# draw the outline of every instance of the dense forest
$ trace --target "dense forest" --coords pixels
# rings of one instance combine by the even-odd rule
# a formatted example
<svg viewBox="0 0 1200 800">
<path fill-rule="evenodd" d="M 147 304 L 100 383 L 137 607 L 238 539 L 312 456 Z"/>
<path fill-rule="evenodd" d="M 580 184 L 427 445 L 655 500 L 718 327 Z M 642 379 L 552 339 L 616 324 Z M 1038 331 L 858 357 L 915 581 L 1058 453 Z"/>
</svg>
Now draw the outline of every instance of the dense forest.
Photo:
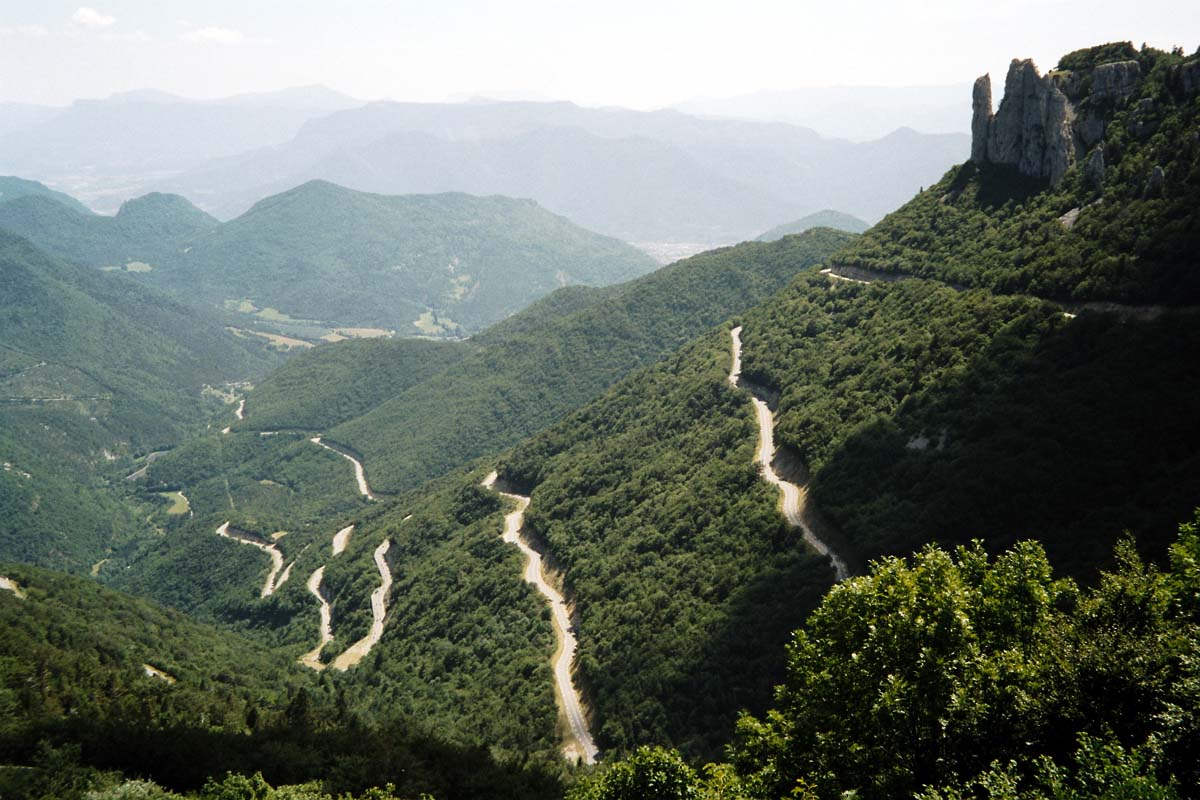
<svg viewBox="0 0 1200 800">
<path fill-rule="evenodd" d="M 0 556 L 73 571 L 84 571 L 115 547 L 150 533 L 139 499 L 131 495 L 121 478 L 134 469 L 134 458 L 171 447 L 204 425 L 223 404 L 219 396 L 229 383 L 264 375 L 280 359 L 260 345 L 233 337 L 216 322 L 128 279 L 76 266 L 47 255 L 17 237 L 0 233 L 0 411 L 0 440 L 5 464 L 0 479 Z"/>
<path fill-rule="evenodd" d="M 904 554 L 931 540 L 958 544 L 980 535 L 998 549 L 1036 531 L 1056 564 L 1079 576 L 1101 564 L 1122 530 L 1134 531 L 1145 553 L 1161 553 L 1200 495 L 1196 457 L 1200 449 L 1200 422 L 1185 398 L 1199 390 L 1194 364 L 1200 360 L 1200 342 L 1193 312 L 1168 313 L 1152 320 L 1123 319 L 1119 314 L 1087 312 L 1070 319 L 1052 304 L 1026 297 L 1000 297 L 981 291 L 960 293 L 933 282 L 914 281 L 864 286 L 816 276 L 800 280 L 779 297 L 744 316 L 744 373 L 758 383 L 779 390 L 777 442 L 798 454 L 813 474 L 813 497 L 861 555 Z"/>
<path fill-rule="evenodd" d="M 410 488 L 472 458 L 499 451 L 540 430 L 569 411 L 594 398 L 630 370 L 658 360 L 734 313 L 763 301 L 805 267 L 819 263 L 850 240 L 850 235 L 822 228 L 783 242 L 768 244 L 748 243 L 683 260 L 638 280 L 590 296 L 592 302 L 568 313 L 569 304 L 540 304 L 476 338 L 477 349 L 433 379 L 413 387 L 363 415 L 330 430 L 330 438 L 354 449 L 367 460 L 373 480 L 385 491 Z"/>
<path fill-rule="evenodd" d="M 628 244 L 587 231 L 527 200 L 459 194 L 388 196 L 355 191 L 321 181 L 313 181 L 261 200 L 238 218 L 221 224 L 176 195 L 152 194 L 126 202 L 113 218 L 84 213 L 44 196 L 22 197 L 0 205 L 0 228 L 25 237 L 47 251 L 88 267 L 125 269 L 134 278 L 211 312 L 227 309 L 230 324 L 243 328 L 269 330 L 314 341 L 340 330 L 365 327 L 396 331 L 401 336 L 463 337 L 499 321 L 559 287 L 570 284 L 604 285 L 629 280 L 653 270 L 656 262 Z"/>
<path fill-rule="evenodd" d="M 672 750 L 644 748 L 581 782 L 568 793 L 570 800 L 690 800 L 913 796 L 929 800 L 1070 800 L 1095 797 L 1173 798 L 1194 796 L 1200 785 L 1195 753 L 1200 749 L 1200 680 L 1195 655 L 1200 639 L 1200 538 L 1196 524 L 1184 524 L 1163 571 L 1141 562 L 1130 540 L 1117 545 L 1112 570 L 1102 573 L 1091 589 L 1055 575 L 1039 544 L 1025 540 L 992 559 L 978 543 L 948 551 L 928 545 L 910 559 L 888 558 L 873 563 L 869 575 L 843 583 L 830 592 L 787 647 L 787 676 L 777 690 L 774 706 L 765 716 L 742 715 L 727 764 L 711 763 L 697 771 Z"/>
<path fill-rule="evenodd" d="M 432 721 L 385 710 L 370 723 L 348 709 L 344 691 L 299 666 L 280 652 L 86 581 L 22 565 L 3 564 L 0 574 L 16 583 L 20 593 L 0 590 L 0 711 L 0 795 L 65 800 L 89 798 L 164 798 L 166 790 L 214 798 L 318 798 L 390 787 L 363 796 L 375 800 L 395 796 L 550 798 L 559 794 L 558 767 L 543 761 L 496 760 L 484 747 L 448 744 Z M 267 782 L 297 786 L 270 793 Z"/>
</svg>

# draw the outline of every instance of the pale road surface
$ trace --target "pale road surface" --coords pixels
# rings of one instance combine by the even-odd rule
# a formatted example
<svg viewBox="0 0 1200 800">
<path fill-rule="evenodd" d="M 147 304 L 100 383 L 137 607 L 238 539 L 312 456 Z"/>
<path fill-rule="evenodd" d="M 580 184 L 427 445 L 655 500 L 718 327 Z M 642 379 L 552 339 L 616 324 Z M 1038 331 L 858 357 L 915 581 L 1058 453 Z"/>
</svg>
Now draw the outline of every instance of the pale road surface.
<svg viewBox="0 0 1200 800">
<path fill-rule="evenodd" d="M 387 595 L 394 581 L 385 557 L 390 545 L 390 540 L 385 539 L 374 551 L 374 559 L 382 579 L 381 585 L 372 592 L 371 599 L 373 621 L 368 635 L 355 643 L 335 659 L 332 666 L 340 671 L 346 671 L 364 658 L 381 638 L 387 610 L 386 605 Z"/>
<path fill-rule="evenodd" d="M 244 419 L 245 398 L 241 398 L 235 411 L 235 418 L 240 421 Z M 222 434 L 229 434 L 232 428 L 228 426 L 222 429 Z"/>
<path fill-rule="evenodd" d="M 820 274 L 828 275 L 831 279 L 860 284 L 870 284 L 871 280 L 858 279 L 835 273 L 832 268 L 820 269 Z"/>
<path fill-rule="evenodd" d="M 505 516 L 502 539 L 508 543 L 515 544 L 525 556 L 524 580 L 534 585 L 550 603 L 554 628 L 558 644 L 553 662 L 557 699 L 568 723 L 569 736 L 563 747 L 564 756 L 570 759 L 580 759 L 587 764 L 594 764 L 598 750 L 595 745 L 582 710 L 580 695 L 572 680 L 571 669 L 577 647 L 564 596 L 545 579 L 542 555 L 528 544 L 520 535 L 524 513 L 530 501 L 528 497 L 499 491 L 502 496 L 517 502 L 517 509 Z M 494 490 L 497 473 L 492 471 L 481 485 Z"/>
<path fill-rule="evenodd" d="M 17 598 L 25 600 L 26 596 L 24 592 L 16 582 L 8 577 L 0 576 L 0 590 L 12 592 Z"/>
<path fill-rule="evenodd" d="M 376 500 L 366 480 L 364 467 L 356 458 L 340 450 L 322 442 L 320 436 L 309 438 L 309 441 L 341 456 L 352 462 L 354 466 L 356 479 L 359 491 L 370 500 Z"/>
<path fill-rule="evenodd" d="M 338 531 L 335 535 L 332 542 L 332 555 L 336 556 L 342 553 L 347 546 L 351 535 L 355 526 L 352 524 Z"/>
<path fill-rule="evenodd" d="M 316 648 L 302 656 L 299 661 L 306 666 L 317 671 L 323 670 L 325 666 L 320 660 L 321 652 L 333 639 L 331 624 L 331 608 L 320 589 L 325 568 L 324 564 L 313 572 L 306 584 L 308 591 L 316 597 L 320 604 L 320 641 Z"/>
<path fill-rule="evenodd" d="M 170 684 L 174 684 L 177 680 L 168 674 L 145 662 L 142 666 L 144 671 L 147 676 L 160 679 Z"/>
<path fill-rule="evenodd" d="M 127 476 L 125 480 L 137 480 L 146 476 L 149 465 L 169 451 L 155 451 L 150 453 L 146 457 L 146 461 L 143 467 Z"/>
<path fill-rule="evenodd" d="M 231 539 L 240 543 L 256 547 L 269 555 L 272 560 L 272 567 L 261 592 L 261 597 L 269 597 L 286 580 L 286 576 L 276 584 L 276 578 L 283 568 L 283 555 L 273 544 L 266 544 L 253 540 L 240 537 L 229 533 L 230 522 L 225 522 L 215 530 L 218 536 Z"/>
<path fill-rule="evenodd" d="M 290 576 L 292 568 L 295 564 L 295 560 L 288 565 L 279 576 L 275 584 L 276 589 L 282 586 L 287 581 Z"/>
<path fill-rule="evenodd" d="M 775 449 L 773 438 L 773 415 L 767 403 L 751 393 L 759 429 L 759 444 L 755 457 L 765 480 L 779 488 L 782 494 L 782 513 L 789 524 L 800 529 L 804 539 L 816 552 L 831 559 L 838 581 L 846 579 L 849 574 L 847 563 L 825 543 L 815 535 L 803 519 L 803 511 L 807 496 L 807 486 L 802 487 L 784 480 L 776 473 L 772 465 Z M 739 387 L 741 368 L 741 326 L 731 329 L 732 349 L 732 368 L 728 379 L 731 385 Z"/>
</svg>

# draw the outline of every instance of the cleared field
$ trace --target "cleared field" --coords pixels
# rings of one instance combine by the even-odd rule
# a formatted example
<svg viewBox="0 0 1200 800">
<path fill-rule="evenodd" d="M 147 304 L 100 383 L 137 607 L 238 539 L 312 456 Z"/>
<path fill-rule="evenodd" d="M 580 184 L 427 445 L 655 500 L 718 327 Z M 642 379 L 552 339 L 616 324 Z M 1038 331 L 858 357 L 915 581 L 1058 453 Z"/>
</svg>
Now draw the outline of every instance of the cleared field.
<svg viewBox="0 0 1200 800">
<path fill-rule="evenodd" d="M 167 513 L 171 515 L 182 515 L 190 512 L 190 503 L 184 494 L 180 491 L 168 492 L 159 493 L 160 495 L 169 499 L 172 501 L 172 505 L 167 509 Z"/>
</svg>

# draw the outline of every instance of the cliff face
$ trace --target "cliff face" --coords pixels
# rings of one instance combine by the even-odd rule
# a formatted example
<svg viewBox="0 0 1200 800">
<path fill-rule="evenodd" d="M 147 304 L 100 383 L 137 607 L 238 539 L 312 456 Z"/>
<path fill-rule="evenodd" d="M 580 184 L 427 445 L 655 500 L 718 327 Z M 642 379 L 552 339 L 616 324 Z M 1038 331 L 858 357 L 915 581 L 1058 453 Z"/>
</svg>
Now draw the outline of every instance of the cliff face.
<svg viewBox="0 0 1200 800">
<path fill-rule="evenodd" d="M 1140 64 L 1134 60 L 1117 61 L 1078 71 L 1051 72 L 1043 76 L 1032 61 L 1014 59 L 1010 65 L 1005 84 L 1005 94 L 998 110 L 992 113 L 990 76 L 985 75 L 977 80 L 973 89 L 972 162 L 1011 165 L 1027 176 L 1046 179 L 1053 185 L 1103 137 L 1105 128 L 1115 109 L 1125 104 L 1137 91 L 1141 75 Z M 1189 75 L 1180 78 L 1186 85 Z"/>
<path fill-rule="evenodd" d="M 1041 76 L 1033 62 L 1029 59 L 1012 61 L 1006 79 L 1004 97 L 997 112 L 992 114 L 990 76 L 986 75 L 977 80 L 973 91 L 972 160 L 978 163 L 1008 164 L 1015 167 L 1024 175 L 1048 179 L 1055 184 L 1075 162 L 1076 152 L 1071 124 L 1074 119 L 1074 107 L 1050 75 Z"/>
</svg>

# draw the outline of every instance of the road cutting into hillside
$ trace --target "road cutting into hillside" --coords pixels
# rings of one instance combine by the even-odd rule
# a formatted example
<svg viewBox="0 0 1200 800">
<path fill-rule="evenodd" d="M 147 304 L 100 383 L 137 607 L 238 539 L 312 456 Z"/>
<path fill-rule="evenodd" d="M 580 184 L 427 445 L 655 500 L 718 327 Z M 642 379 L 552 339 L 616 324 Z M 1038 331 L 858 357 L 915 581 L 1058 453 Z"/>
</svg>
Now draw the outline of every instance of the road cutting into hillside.
<svg viewBox="0 0 1200 800">
<path fill-rule="evenodd" d="M 571 760 L 580 759 L 587 764 L 594 764 L 598 750 L 595 745 L 583 711 L 581 697 L 572 679 L 571 670 L 577 648 L 577 644 L 564 596 L 546 578 L 542 554 L 520 536 L 525 511 L 530 501 L 529 497 L 500 491 L 495 487 L 497 472 L 491 472 L 482 485 L 515 502 L 518 508 L 505 516 L 502 538 L 506 542 L 516 545 L 525 556 L 524 579 L 535 586 L 550 603 L 557 646 L 553 659 L 553 665 L 557 700 L 567 723 L 568 732 L 562 749 L 565 756 Z"/>
<path fill-rule="evenodd" d="M 728 380 L 734 387 L 746 389 L 750 394 L 754 407 L 759 430 L 759 444 L 754 458 L 765 480 L 779 488 L 782 496 L 782 513 L 789 524 L 800 529 L 807 544 L 820 554 L 829 558 L 839 581 L 846 579 L 849 575 L 848 563 L 815 534 L 803 518 L 807 501 L 808 485 L 803 486 L 783 480 L 773 468 L 775 449 L 773 434 L 774 423 L 773 414 L 766 402 L 741 380 L 741 325 L 731 330 L 732 365 Z"/>
<path fill-rule="evenodd" d="M 319 643 L 315 649 L 301 656 L 299 662 L 316 671 L 322 671 L 326 666 L 320 660 L 321 652 L 333 639 L 331 620 L 331 607 L 321 588 L 325 566 L 321 565 L 312 573 L 306 585 L 309 592 L 315 596 L 320 604 L 320 636 Z"/>
<path fill-rule="evenodd" d="M 353 645 L 335 659 L 332 666 L 340 671 L 345 671 L 359 663 L 381 638 L 387 611 L 386 601 L 393 582 L 392 574 L 386 560 L 386 554 L 390 546 L 390 540 L 385 539 L 375 550 L 374 559 L 381 576 L 381 585 L 373 591 L 371 596 L 372 624 L 368 634 Z"/>
<path fill-rule="evenodd" d="M 268 575 L 261 592 L 263 598 L 271 596 L 286 580 L 291 567 L 277 583 L 276 579 L 283 569 L 283 555 L 274 544 L 268 544 L 229 532 L 230 524 L 228 520 L 216 529 L 216 535 L 244 544 L 252 546 L 268 554 L 272 560 L 272 568 Z"/>
<path fill-rule="evenodd" d="M 240 421 L 244 419 L 245 398 L 241 398 L 235 410 L 235 416 L 236 420 Z M 228 426 L 222 429 L 222 434 L 227 434 L 231 433 L 231 426 Z"/>
<path fill-rule="evenodd" d="M 358 459 L 341 449 L 322 442 L 322 436 L 310 437 L 309 441 L 341 456 L 352 462 L 354 466 L 357 485 L 360 493 L 370 500 L 376 499 L 367 482 L 363 465 Z"/>
</svg>

